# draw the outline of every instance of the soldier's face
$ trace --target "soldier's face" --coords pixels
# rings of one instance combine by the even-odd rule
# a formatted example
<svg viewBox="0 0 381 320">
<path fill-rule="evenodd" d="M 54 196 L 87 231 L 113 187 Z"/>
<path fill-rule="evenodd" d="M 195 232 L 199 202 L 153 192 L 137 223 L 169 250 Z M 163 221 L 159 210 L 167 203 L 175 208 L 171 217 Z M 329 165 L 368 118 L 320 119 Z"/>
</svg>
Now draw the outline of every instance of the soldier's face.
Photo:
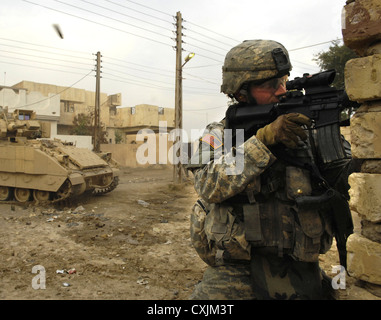
<svg viewBox="0 0 381 320">
<path fill-rule="evenodd" d="M 280 102 L 279 98 L 286 93 L 286 84 L 288 77 L 286 74 L 286 76 L 269 80 L 260 85 L 254 85 L 250 87 L 250 93 L 255 99 L 259 105 L 264 104 L 268 104 Z"/>
</svg>

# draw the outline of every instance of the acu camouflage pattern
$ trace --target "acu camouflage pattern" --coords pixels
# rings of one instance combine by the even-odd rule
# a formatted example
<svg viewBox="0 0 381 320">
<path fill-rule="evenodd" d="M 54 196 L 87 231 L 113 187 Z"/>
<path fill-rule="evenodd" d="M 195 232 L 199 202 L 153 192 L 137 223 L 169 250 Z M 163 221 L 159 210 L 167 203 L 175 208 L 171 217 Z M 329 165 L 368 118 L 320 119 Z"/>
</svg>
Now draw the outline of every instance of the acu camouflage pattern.
<svg viewBox="0 0 381 320">
<path fill-rule="evenodd" d="M 194 184 L 195 189 L 201 197 L 203 209 L 198 202 L 194 205 L 191 216 L 191 238 L 194 247 L 202 259 L 209 265 L 215 265 L 227 259 L 250 260 L 250 246 L 245 237 L 244 226 L 233 214 L 233 207 L 221 204 L 225 200 L 245 190 L 253 190 L 259 187 L 260 182 L 257 177 L 270 165 L 275 161 L 269 150 L 254 136 L 245 142 L 243 146 L 239 146 L 232 151 L 224 155 L 221 150 L 216 151 L 213 147 L 201 138 L 198 150 L 192 158 L 188 167 L 193 173 L 195 177 Z M 239 175 L 228 175 L 229 169 L 233 172 L 235 163 L 226 160 L 231 156 L 233 151 L 236 155 L 241 151 L 244 161 L 243 173 Z M 203 136 L 212 134 L 217 137 L 220 141 L 224 141 L 224 122 L 216 122 L 209 125 L 205 131 Z"/>
<path fill-rule="evenodd" d="M 251 286 L 250 271 L 249 263 L 245 265 L 227 265 L 215 267 L 209 267 L 205 272 L 202 280 L 197 286 L 189 298 L 191 300 L 252 300 L 256 299 Z"/>
<path fill-rule="evenodd" d="M 210 267 L 204 276 L 203 280 L 197 287 L 191 298 L 196 299 L 284 299 L 315 298 L 320 294 L 321 284 L 319 267 L 316 268 L 319 253 L 329 250 L 332 240 L 332 233 L 327 230 L 328 224 L 323 225 L 320 215 L 315 211 L 298 211 L 288 197 L 294 197 L 295 188 L 304 189 L 307 194 L 311 192 L 309 184 L 303 172 L 287 171 L 280 161 L 277 161 L 268 148 L 253 135 L 241 146 L 233 147 L 233 150 L 224 155 L 200 139 L 199 149 L 192 158 L 190 167 L 195 177 L 194 186 L 202 201 L 194 205 L 191 216 L 191 238 L 193 246 L 199 255 Z M 257 242 L 247 240 L 247 223 L 243 216 L 242 203 L 232 204 L 228 200 L 238 194 L 255 194 L 260 193 L 266 172 L 281 172 L 284 176 L 286 171 L 293 184 L 289 186 L 281 185 L 282 189 L 291 193 L 283 192 L 283 198 L 275 197 L 275 192 L 268 201 L 260 204 L 260 209 L 257 213 L 257 223 L 260 227 L 256 230 L 260 237 Z M 236 152 L 242 152 L 244 156 L 244 168 L 240 175 L 227 175 L 225 171 L 233 165 L 225 159 Z M 210 124 L 204 134 L 215 134 L 222 142 L 224 137 L 224 122 Z M 266 247 L 276 251 L 269 257 L 278 263 L 279 271 L 269 264 L 267 256 L 258 256 L 258 251 Z M 263 276 L 255 281 L 257 288 L 250 286 L 250 262 L 253 271 Z M 298 277 L 298 267 L 304 271 L 311 269 L 302 283 Z M 275 176 L 268 176 L 269 181 L 276 180 Z M 300 225 L 294 222 L 297 215 Z M 211 160 L 205 164 L 205 156 Z M 284 268 L 284 263 L 291 268 Z M 309 288 L 305 287 L 310 280 Z M 272 170 L 265 170 L 271 166 Z M 249 207 L 257 204 L 248 204 Z M 323 238 L 329 240 L 324 242 Z"/>
<path fill-rule="evenodd" d="M 250 260 L 250 244 L 246 241 L 243 224 L 232 213 L 233 207 L 220 204 L 225 200 L 246 189 L 254 189 L 260 185 L 257 178 L 275 159 L 267 148 L 257 139 L 253 136 L 245 142 L 243 146 L 239 146 L 229 153 L 223 155 L 221 150 L 216 151 L 213 147 L 201 138 L 198 150 L 192 158 L 188 167 L 193 173 L 195 177 L 194 188 L 202 198 L 203 209 L 198 202 L 194 205 L 191 216 L 191 238 L 194 247 L 202 259 L 209 265 L 219 264 L 218 260 L 222 261 L 232 257 L 239 260 Z M 233 151 L 236 155 L 241 151 L 244 161 L 243 173 L 239 175 L 228 175 L 229 169 L 233 172 L 235 163 L 225 160 L 231 156 Z M 209 125 L 203 135 L 213 135 L 221 141 L 224 141 L 224 122 L 216 122 Z M 219 256 L 223 251 L 226 256 Z"/>
<path fill-rule="evenodd" d="M 282 74 L 278 71 L 277 66 L 272 55 L 272 50 L 279 48 L 282 50 L 289 60 L 288 52 L 283 45 L 275 41 L 269 40 L 247 40 L 239 45 L 231 49 L 227 54 L 225 58 L 224 65 L 222 69 L 223 73 L 223 82 L 221 88 L 221 92 L 230 95 L 234 94 L 241 88 L 242 84 L 247 82 L 264 80 L 283 76 L 293 69 L 289 62 L 289 68 L 287 72 Z"/>
<path fill-rule="evenodd" d="M 330 279 L 322 274 L 317 262 L 313 263 L 295 261 L 288 257 L 279 258 L 276 254 L 272 253 L 259 252 L 253 254 L 252 264 L 235 264 L 212 267 L 208 267 L 203 276 L 202 280 L 197 286 L 189 298 L 191 300 L 315 300 L 328 299 L 330 295 L 334 295 L 328 290 L 332 289 Z"/>
<path fill-rule="evenodd" d="M 235 147 L 229 152 L 223 153 L 223 147 L 215 151 L 211 146 L 200 139 L 199 148 L 192 157 L 190 163 L 187 168 L 192 170 L 195 177 L 195 182 L 194 187 L 198 194 L 208 203 L 220 203 L 229 198 L 243 191 L 247 188 L 255 188 L 259 187 L 259 182 L 257 178 L 263 173 L 265 169 L 269 166 L 276 160 L 267 147 L 253 135 L 243 145 Z M 224 141 L 224 122 L 214 122 L 208 126 L 203 135 L 212 134 Z M 242 173 L 238 174 L 234 174 L 237 165 L 232 158 L 238 156 L 239 154 L 243 160 Z"/>
<path fill-rule="evenodd" d="M 222 265 L 233 258 L 236 260 L 250 260 L 250 245 L 246 238 L 243 223 L 236 218 L 232 213 L 233 207 L 223 206 L 216 204 L 206 205 L 203 203 L 204 208 L 201 207 L 199 203 L 195 203 L 191 217 L 191 228 L 190 228 L 192 243 L 196 251 L 204 262 L 211 266 Z M 210 212 L 212 214 L 206 214 Z"/>
</svg>

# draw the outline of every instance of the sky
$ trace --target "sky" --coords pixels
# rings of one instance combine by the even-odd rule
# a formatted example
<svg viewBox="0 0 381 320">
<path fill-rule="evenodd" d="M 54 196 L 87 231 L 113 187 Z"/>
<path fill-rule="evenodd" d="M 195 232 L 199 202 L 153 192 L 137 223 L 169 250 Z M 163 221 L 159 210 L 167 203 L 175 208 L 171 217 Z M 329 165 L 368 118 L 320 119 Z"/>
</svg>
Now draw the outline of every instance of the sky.
<svg viewBox="0 0 381 320">
<path fill-rule="evenodd" d="M 288 49 L 293 67 L 290 78 L 320 72 L 319 68 L 313 59 L 321 52 L 328 50 L 332 40 L 342 39 L 341 16 L 346 0 L 234 0 L 22 0 L 1 0 L 0 11 L 0 85 L 11 86 L 23 80 L 66 86 L 95 91 L 95 54 L 101 52 L 101 92 L 109 94 L 122 93 L 122 107 L 130 107 L 140 104 L 152 104 L 160 107 L 175 108 L 175 70 L 176 66 L 175 35 L 176 13 L 180 12 L 183 19 L 183 59 L 192 51 L 196 55 L 183 66 L 183 127 L 191 140 L 192 132 L 202 129 L 210 122 L 219 121 L 224 117 L 229 100 L 220 90 L 224 57 L 230 49 L 245 40 L 258 39 L 270 39 L 280 42 Z M 63 35 L 62 40 L 53 27 L 57 23 Z"/>
</svg>

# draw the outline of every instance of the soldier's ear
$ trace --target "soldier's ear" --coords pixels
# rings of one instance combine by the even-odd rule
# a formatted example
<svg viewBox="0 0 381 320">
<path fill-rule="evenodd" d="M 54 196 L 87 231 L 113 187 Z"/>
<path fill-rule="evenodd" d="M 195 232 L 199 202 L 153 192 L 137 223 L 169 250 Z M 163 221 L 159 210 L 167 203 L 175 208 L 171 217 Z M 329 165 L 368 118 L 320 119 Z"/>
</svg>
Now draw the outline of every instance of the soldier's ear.
<svg viewBox="0 0 381 320">
<path fill-rule="evenodd" d="M 235 99 L 239 102 L 245 102 L 249 101 L 247 99 L 247 91 L 243 89 L 240 90 L 236 93 L 234 95 Z"/>
</svg>

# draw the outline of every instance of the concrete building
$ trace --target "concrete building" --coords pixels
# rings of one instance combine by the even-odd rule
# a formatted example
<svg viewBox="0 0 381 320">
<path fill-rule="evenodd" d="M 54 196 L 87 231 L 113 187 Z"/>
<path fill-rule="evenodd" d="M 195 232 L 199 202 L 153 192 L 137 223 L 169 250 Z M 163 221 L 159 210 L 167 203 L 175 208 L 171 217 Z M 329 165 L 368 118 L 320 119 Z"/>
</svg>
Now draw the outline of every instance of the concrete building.
<svg viewBox="0 0 381 320">
<path fill-rule="evenodd" d="M 49 135 L 53 136 L 57 136 L 57 124 L 60 118 L 60 96 L 52 93 L 45 95 L 40 92 L 28 92 L 28 90 L 24 88 L 16 88 L 4 86 L 0 86 L 0 106 L 7 108 L 11 113 L 16 109 L 37 110 L 37 120 L 42 120 L 51 125 L 48 127 Z"/>
<path fill-rule="evenodd" d="M 80 114 L 83 114 L 93 116 L 95 108 L 95 93 L 87 90 L 69 87 L 65 87 L 49 84 L 38 83 L 29 81 L 22 81 L 12 86 L 12 88 L 23 89 L 29 94 L 36 92 L 48 97 L 55 96 L 59 102 L 59 109 L 60 113 L 57 125 L 57 134 L 68 135 L 72 134 L 73 124 L 74 119 Z M 121 104 L 121 94 L 111 95 L 110 96 L 101 92 L 100 97 L 101 110 L 100 114 L 102 125 L 107 126 L 109 122 L 110 109 L 115 108 Z M 34 110 L 39 114 L 39 110 Z"/>
<path fill-rule="evenodd" d="M 115 132 L 121 133 L 123 141 L 127 142 L 127 141 L 132 138 L 127 136 L 136 135 L 140 130 L 149 129 L 157 133 L 159 132 L 159 123 L 164 122 L 167 128 L 167 132 L 171 131 L 175 126 L 174 122 L 175 114 L 174 109 L 155 106 L 155 105 L 142 104 L 132 107 L 120 108 L 116 108 L 115 112 L 111 111 L 107 128 L 109 140 L 109 143 L 115 143 Z"/>
<path fill-rule="evenodd" d="M 74 142 L 79 147 L 93 148 L 92 139 L 93 128 L 89 126 L 89 136 L 73 136 L 74 119 L 81 114 L 88 116 L 93 119 L 95 107 L 95 93 L 87 90 L 28 81 L 22 81 L 10 87 L 0 87 L 0 106 L 7 107 L 10 112 L 16 109 L 24 109 L 36 111 L 37 119 L 43 121 L 47 124 L 48 136 L 66 141 Z M 175 125 L 175 114 L 174 109 L 145 104 L 137 105 L 133 107 L 120 107 L 122 103 L 121 93 L 109 95 L 100 93 L 100 120 L 105 140 L 101 147 L 101 151 L 112 151 L 117 161 L 123 165 L 134 166 L 141 165 L 136 157 L 136 150 L 154 133 L 159 142 L 159 126 L 161 122 L 161 131 L 171 132 Z M 137 141 L 136 136 L 140 130 L 147 130 L 147 137 L 142 141 Z M 168 151 L 172 145 L 171 143 L 167 147 Z M 167 134 L 162 132 L 162 136 Z"/>
<path fill-rule="evenodd" d="M 167 121 L 169 131 L 174 128 L 174 109 L 144 104 L 131 107 L 119 108 L 122 104 L 122 97 L 121 93 L 109 95 L 102 93 L 100 95 L 100 116 L 102 129 L 107 131 L 108 143 L 115 143 L 115 131 L 118 130 L 124 135 L 129 134 L 136 134 L 140 129 L 149 128 L 158 133 L 159 121 Z M 58 99 L 59 103 L 59 113 L 57 127 L 57 134 L 71 134 L 75 117 L 81 114 L 93 116 L 95 108 L 95 93 L 87 90 L 26 81 L 22 81 L 10 87 L 16 90 L 18 89 L 29 95 L 33 93 L 41 94 L 46 97 Z M 49 105 L 48 98 L 45 104 Z"/>
</svg>

